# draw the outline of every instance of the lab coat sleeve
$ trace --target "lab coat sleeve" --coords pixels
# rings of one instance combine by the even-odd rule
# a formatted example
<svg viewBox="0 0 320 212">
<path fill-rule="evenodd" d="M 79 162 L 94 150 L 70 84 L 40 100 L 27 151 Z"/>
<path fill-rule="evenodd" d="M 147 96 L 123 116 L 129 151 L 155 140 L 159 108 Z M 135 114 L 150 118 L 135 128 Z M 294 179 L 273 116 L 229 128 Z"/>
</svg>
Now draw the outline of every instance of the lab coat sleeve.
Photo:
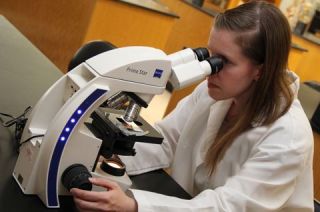
<svg viewBox="0 0 320 212">
<path fill-rule="evenodd" d="M 136 142 L 134 147 L 137 153 L 134 157 L 130 156 L 120 156 L 121 160 L 123 161 L 126 166 L 126 170 L 129 175 L 134 175 L 143 173 L 162 168 L 166 168 L 169 167 L 173 159 L 173 157 L 180 134 L 185 125 L 188 120 L 188 114 L 191 114 L 195 105 L 197 101 L 201 94 L 202 95 L 205 82 L 202 82 L 194 91 L 194 92 L 180 101 L 175 109 L 167 116 L 162 120 L 156 123 L 155 127 L 160 133 L 164 138 L 162 145 L 154 144 L 149 144 Z"/>
<path fill-rule="evenodd" d="M 253 148 L 247 161 L 241 167 L 238 173 L 228 179 L 223 186 L 212 189 L 206 189 L 190 200 L 186 200 L 154 193 L 138 190 L 133 190 L 133 193 L 138 203 L 139 211 L 205 211 L 234 212 L 257 211 L 261 212 L 268 211 L 279 211 L 293 193 L 299 173 L 306 171 L 304 167 L 308 167 L 307 172 L 312 164 L 310 158 L 312 154 L 312 133 L 298 135 L 294 132 L 296 128 L 292 128 L 292 133 L 287 133 L 276 127 L 264 137 L 262 143 Z M 310 211 L 310 209 L 305 209 L 301 208 L 297 211 Z"/>
</svg>

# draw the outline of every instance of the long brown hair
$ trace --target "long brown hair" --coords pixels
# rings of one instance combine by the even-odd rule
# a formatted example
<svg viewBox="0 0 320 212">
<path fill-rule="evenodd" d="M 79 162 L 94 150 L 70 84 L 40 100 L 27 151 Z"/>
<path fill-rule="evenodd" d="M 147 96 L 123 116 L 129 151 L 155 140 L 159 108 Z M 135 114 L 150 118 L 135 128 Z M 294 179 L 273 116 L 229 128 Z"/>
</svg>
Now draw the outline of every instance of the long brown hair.
<svg viewBox="0 0 320 212">
<path fill-rule="evenodd" d="M 216 17 L 214 26 L 216 30 L 223 29 L 237 34 L 236 42 L 241 48 L 243 54 L 257 64 L 261 64 L 261 74 L 259 78 L 255 83 L 255 88 L 245 107 L 243 112 L 231 128 L 225 133 L 217 138 L 209 148 L 206 155 L 205 163 L 209 169 L 211 174 L 214 172 L 218 163 L 223 157 L 226 151 L 231 145 L 237 136 L 246 131 L 252 128 L 252 123 L 255 122 L 261 125 L 267 125 L 272 123 L 285 113 L 287 112 L 293 100 L 293 95 L 289 85 L 290 84 L 286 73 L 287 64 L 291 41 L 291 31 L 287 20 L 278 8 L 272 4 L 261 1 L 251 1 L 233 9 L 228 10 Z"/>
</svg>

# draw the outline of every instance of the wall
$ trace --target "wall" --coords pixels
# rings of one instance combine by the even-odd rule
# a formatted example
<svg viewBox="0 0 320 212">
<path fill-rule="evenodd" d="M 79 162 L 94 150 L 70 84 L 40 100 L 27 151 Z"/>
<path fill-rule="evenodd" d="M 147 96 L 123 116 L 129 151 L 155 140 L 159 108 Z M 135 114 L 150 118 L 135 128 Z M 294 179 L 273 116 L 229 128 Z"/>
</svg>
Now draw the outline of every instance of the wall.
<svg viewBox="0 0 320 212">
<path fill-rule="evenodd" d="M 176 18 L 143 8 L 118 1 L 102 0 L 97 0 L 91 20 L 84 41 L 85 42 L 93 40 L 100 39 L 108 41 L 119 47 L 137 45 L 149 46 L 164 49 L 168 38 L 172 28 L 175 23 Z"/>
<path fill-rule="evenodd" d="M 296 61 L 295 67 L 293 70 L 299 75 L 301 82 L 305 81 L 314 80 L 320 82 L 320 64 L 319 60 L 320 50 L 320 45 L 317 44 L 309 41 L 303 38 L 293 35 L 292 40 L 295 43 L 308 50 L 308 52 L 304 52 L 302 55 L 297 58 L 296 59 L 295 63 Z M 289 61 L 290 63 L 290 59 L 289 57 Z"/>
<path fill-rule="evenodd" d="M 0 14 L 4 15 L 16 28 L 20 31 L 36 46 L 62 71 L 66 71 L 69 61 L 75 52 L 82 44 L 90 19 L 95 4 L 95 0 L 56 0 L 52 1 L 40 0 L 34 0 L 30 1 L 22 0 L 2 0 L 0 3 Z"/>
<path fill-rule="evenodd" d="M 181 50 L 184 47 L 206 47 L 211 27 L 213 23 L 213 17 L 210 16 L 200 11 L 195 9 L 181 0 L 160 0 L 164 3 L 169 6 L 168 7 L 180 16 L 180 19 L 177 19 L 172 29 L 165 47 L 165 52 L 170 53 Z"/>
</svg>

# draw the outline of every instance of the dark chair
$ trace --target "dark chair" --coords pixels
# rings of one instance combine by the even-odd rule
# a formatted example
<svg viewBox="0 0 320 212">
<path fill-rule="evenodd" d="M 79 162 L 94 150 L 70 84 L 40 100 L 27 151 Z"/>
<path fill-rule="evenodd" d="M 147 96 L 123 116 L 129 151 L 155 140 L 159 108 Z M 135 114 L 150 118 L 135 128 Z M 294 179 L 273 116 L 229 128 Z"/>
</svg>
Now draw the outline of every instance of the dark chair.
<svg viewBox="0 0 320 212">
<path fill-rule="evenodd" d="M 68 72 L 80 64 L 88 59 L 106 51 L 112 50 L 113 49 L 117 47 L 112 44 L 112 43 L 105 41 L 100 40 L 97 40 L 86 43 L 81 47 L 80 47 L 71 60 L 68 66 Z"/>
<path fill-rule="evenodd" d="M 318 200 L 314 200 L 314 212 L 320 212 L 320 202 Z"/>
</svg>

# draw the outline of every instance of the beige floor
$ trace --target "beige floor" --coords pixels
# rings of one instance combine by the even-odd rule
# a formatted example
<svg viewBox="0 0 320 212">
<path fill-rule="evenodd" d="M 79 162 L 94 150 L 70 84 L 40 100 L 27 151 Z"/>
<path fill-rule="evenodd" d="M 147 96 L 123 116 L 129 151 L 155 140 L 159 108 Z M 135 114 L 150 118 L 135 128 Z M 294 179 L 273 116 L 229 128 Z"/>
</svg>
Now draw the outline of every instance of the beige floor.
<svg viewBox="0 0 320 212">
<path fill-rule="evenodd" d="M 166 90 L 163 94 L 154 96 L 147 109 L 143 108 L 142 109 L 140 114 L 149 124 L 153 125 L 156 121 L 158 121 L 162 119 L 169 101 L 171 94 L 167 91 Z"/>
</svg>

